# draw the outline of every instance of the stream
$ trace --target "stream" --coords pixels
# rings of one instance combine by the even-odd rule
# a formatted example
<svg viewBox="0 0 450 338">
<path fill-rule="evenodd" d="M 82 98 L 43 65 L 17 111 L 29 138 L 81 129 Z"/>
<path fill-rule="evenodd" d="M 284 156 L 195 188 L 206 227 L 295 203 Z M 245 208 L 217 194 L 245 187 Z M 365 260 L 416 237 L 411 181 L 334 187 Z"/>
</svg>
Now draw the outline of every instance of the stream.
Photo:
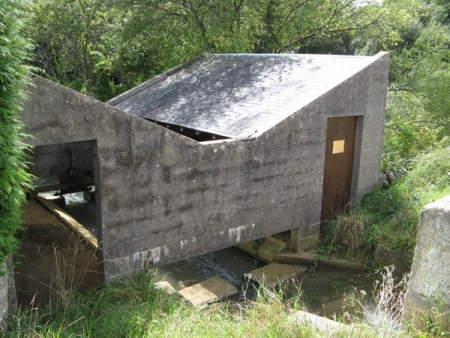
<svg viewBox="0 0 450 338">
<path fill-rule="evenodd" d="M 163 266 L 157 268 L 157 275 L 168 282 L 177 290 L 181 288 L 212 277 L 217 276 L 236 286 L 239 294 L 233 299 L 254 299 L 255 295 L 254 287 L 250 286 L 244 282 L 242 276 L 246 273 L 265 265 L 256 259 L 234 248 L 227 248 L 217 251 Z M 302 290 L 302 299 L 311 312 L 328 317 L 340 316 L 345 311 L 343 301 L 345 293 L 355 289 L 359 293 L 362 289 L 367 295 L 366 300 L 371 298 L 374 286 L 374 276 L 366 273 L 353 273 L 316 268 L 306 271 L 296 283 Z M 96 211 L 95 202 L 84 200 L 82 192 L 64 195 L 66 202 L 65 210 L 86 227 L 95 234 L 96 232 L 95 215 Z M 368 308 L 373 307 L 372 303 L 365 301 Z"/>
</svg>

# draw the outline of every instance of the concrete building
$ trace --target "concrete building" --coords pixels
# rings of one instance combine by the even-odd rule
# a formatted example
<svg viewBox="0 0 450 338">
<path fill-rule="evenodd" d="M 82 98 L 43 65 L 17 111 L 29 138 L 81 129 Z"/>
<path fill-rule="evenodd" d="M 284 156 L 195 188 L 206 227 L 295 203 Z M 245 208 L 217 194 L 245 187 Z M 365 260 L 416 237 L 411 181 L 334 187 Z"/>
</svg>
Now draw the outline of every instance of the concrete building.
<svg viewBox="0 0 450 338">
<path fill-rule="evenodd" d="M 71 187 L 94 179 L 96 188 L 98 237 L 100 244 L 100 260 L 107 280 L 152 266 L 164 264 L 290 230 L 293 250 L 301 250 L 317 243 L 321 221 L 328 219 L 352 201 L 356 201 L 377 184 L 383 135 L 389 56 L 384 52 L 372 57 L 319 55 L 205 55 L 154 78 L 106 103 L 100 102 L 37 76 L 21 116 L 28 134 L 34 136 L 27 141 L 35 147 L 30 171 L 37 176 L 58 175 L 61 184 Z"/>
</svg>

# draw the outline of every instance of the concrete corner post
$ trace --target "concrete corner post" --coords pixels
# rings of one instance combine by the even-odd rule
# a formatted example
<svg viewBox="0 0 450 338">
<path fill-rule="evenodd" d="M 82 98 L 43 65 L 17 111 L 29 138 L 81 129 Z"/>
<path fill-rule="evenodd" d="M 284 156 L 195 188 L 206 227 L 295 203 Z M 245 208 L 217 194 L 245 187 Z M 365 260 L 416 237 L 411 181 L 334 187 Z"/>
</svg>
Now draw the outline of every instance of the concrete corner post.
<svg viewBox="0 0 450 338">
<path fill-rule="evenodd" d="M 309 226 L 305 226 L 297 228 L 291 229 L 291 250 L 295 252 L 303 252 L 315 247 L 319 243 L 319 239 L 320 223 L 318 222 Z"/>
<path fill-rule="evenodd" d="M 7 271 L 8 273 L 4 275 L 0 276 L 0 333 L 5 329 L 6 325 L 6 321 L 9 313 L 15 309 L 17 305 L 15 285 L 11 266 L 11 259 L 7 259 L 7 261 L 3 262 L 0 266 L 0 271 Z"/>
<path fill-rule="evenodd" d="M 437 322 L 437 325 L 446 330 L 450 330 L 450 215 L 450 196 L 446 196 L 438 201 L 428 204 L 422 212 L 417 234 L 417 240 L 411 270 L 411 274 L 405 299 L 403 315 L 403 322 L 406 324 L 410 323 L 415 326 L 419 327 L 425 324 L 425 319 L 431 318 Z"/>
</svg>

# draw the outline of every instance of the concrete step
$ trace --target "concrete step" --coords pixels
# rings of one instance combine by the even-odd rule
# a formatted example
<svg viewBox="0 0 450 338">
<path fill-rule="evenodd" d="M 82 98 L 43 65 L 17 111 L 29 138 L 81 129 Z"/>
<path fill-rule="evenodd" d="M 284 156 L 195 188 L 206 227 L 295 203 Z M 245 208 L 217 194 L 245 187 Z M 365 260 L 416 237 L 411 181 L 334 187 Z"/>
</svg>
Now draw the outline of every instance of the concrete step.
<svg viewBox="0 0 450 338">
<path fill-rule="evenodd" d="M 312 266 L 316 265 L 332 269 L 336 269 L 346 271 L 355 272 L 359 272 L 364 270 L 364 265 L 360 262 L 351 261 L 338 258 L 331 256 L 324 256 L 311 252 L 283 252 L 276 255 L 275 260 L 276 262 L 288 264 L 295 264 L 299 265 Z"/>
<path fill-rule="evenodd" d="M 219 277 L 216 276 L 209 279 L 185 288 L 177 292 L 192 304 L 195 306 L 211 303 L 225 298 L 236 294 L 237 290 L 235 286 L 227 282 Z"/>
<path fill-rule="evenodd" d="M 160 282 L 155 282 L 154 284 L 156 288 L 161 290 L 167 293 L 168 294 L 174 294 L 178 292 L 176 290 L 169 282 L 165 281 L 158 281 Z"/>
<path fill-rule="evenodd" d="M 296 279 L 307 270 L 306 267 L 294 265 L 286 264 L 275 263 L 271 263 L 265 266 L 254 270 L 244 275 L 244 280 L 253 283 L 271 288 L 283 283 L 288 280 L 292 278 Z"/>
</svg>

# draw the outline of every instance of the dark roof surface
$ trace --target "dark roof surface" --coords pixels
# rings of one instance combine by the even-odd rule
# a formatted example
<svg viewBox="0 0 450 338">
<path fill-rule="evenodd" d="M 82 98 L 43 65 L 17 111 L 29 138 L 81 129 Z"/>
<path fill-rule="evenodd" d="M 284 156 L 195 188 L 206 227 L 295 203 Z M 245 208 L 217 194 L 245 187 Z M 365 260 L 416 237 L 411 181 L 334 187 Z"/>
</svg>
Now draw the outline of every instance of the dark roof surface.
<svg viewBox="0 0 450 338">
<path fill-rule="evenodd" d="M 258 136 L 328 91 L 378 59 L 380 54 L 373 57 L 320 55 L 278 54 L 206 54 L 146 82 L 109 101 L 109 103 L 124 111 L 144 118 L 234 138 L 244 138 Z"/>
</svg>

